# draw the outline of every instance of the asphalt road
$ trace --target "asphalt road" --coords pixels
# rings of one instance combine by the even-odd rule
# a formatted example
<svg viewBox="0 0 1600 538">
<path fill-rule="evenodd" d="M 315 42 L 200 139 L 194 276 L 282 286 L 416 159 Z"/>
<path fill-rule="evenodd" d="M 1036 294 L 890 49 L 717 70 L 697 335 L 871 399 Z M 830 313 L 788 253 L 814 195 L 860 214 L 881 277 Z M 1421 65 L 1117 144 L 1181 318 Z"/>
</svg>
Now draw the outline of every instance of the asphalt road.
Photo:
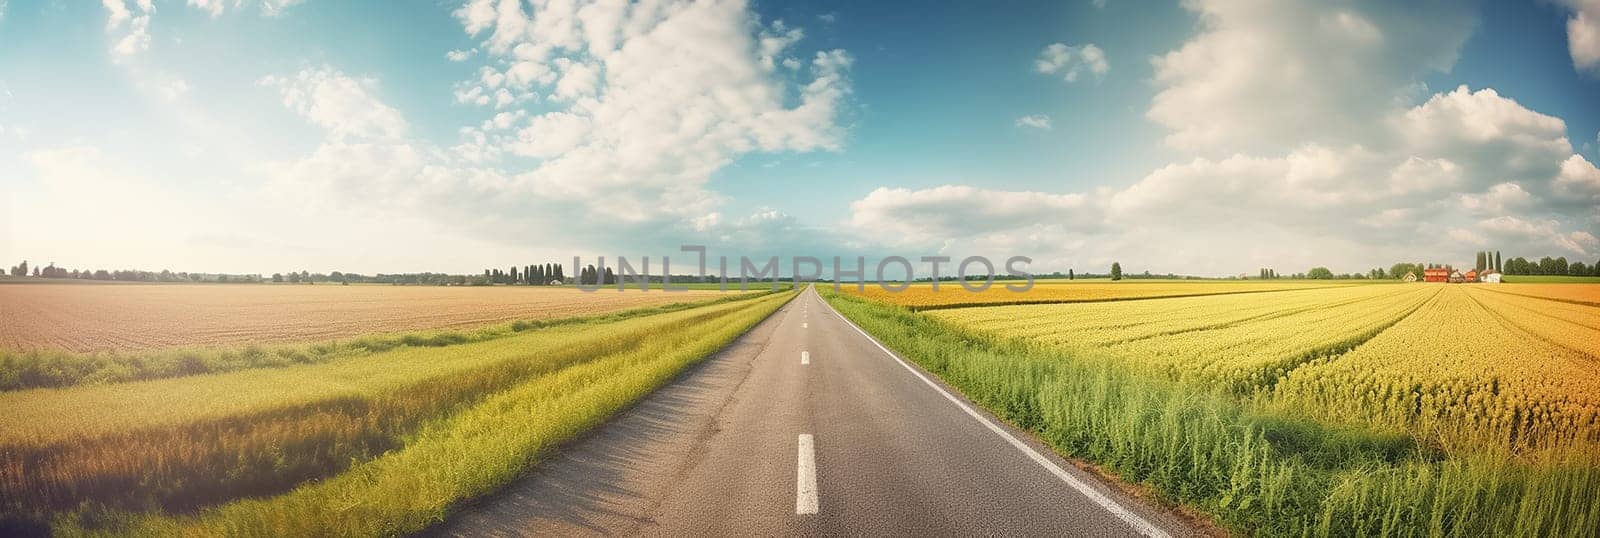
<svg viewBox="0 0 1600 538">
<path fill-rule="evenodd" d="M 505 490 L 471 505 L 430 532 L 442 536 L 692 535 L 697 536 L 849 535 L 1072 536 L 1186 536 L 1198 533 L 1163 510 L 1147 506 L 1066 463 L 1025 434 L 1007 426 L 875 343 L 809 289 L 726 349 L 698 365 L 633 408 L 566 447 Z"/>
</svg>

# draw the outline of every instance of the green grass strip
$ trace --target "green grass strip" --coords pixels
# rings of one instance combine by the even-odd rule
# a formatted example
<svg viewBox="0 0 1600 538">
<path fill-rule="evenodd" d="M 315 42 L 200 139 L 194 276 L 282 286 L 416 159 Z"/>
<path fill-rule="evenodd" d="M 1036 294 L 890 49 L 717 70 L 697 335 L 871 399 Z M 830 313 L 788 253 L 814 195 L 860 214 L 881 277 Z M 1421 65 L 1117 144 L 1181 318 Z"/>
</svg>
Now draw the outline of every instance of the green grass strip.
<svg viewBox="0 0 1600 538">
<path fill-rule="evenodd" d="M 398 535 L 416 532 L 438 522 L 463 501 L 496 491 L 535 465 L 552 448 L 597 425 L 673 379 L 682 369 L 716 352 L 778 309 L 793 294 L 781 294 L 759 299 L 733 317 L 725 317 L 679 331 L 660 333 L 636 348 L 612 354 L 531 381 L 495 395 L 469 409 L 424 426 L 405 446 L 335 476 L 274 497 L 236 501 L 189 516 L 153 515 L 108 516 L 96 521 L 68 518 L 56 522 L 55 532 L 67 535 L 104 533 L 173 536 L 239 535 L 244 536 Z"/>
<path fill-rule="evenodd" d="M 1147 486 L 1164 502 L 1192 507 L 1242 535 L 1277 536 L 1594 536 L 1600 525 L 1600 469 L 1593 454 L 1553 451 L 1516 459 L 1485 454 L 1446 457 L 1401 435 L 1319 423 L 1308 419 L 1259 413 L 1222 391 L 1143 374 L 1113 361 L 1075 358 L 1023 342 L 968 332 L 907 309 L 825 291 L 824 295 L 839 311 L 899 354 L 928 370 L 1001 418 L 1038 435 L 1061 454 L 1095 463 L 1125 481 Z"/>
</svg>

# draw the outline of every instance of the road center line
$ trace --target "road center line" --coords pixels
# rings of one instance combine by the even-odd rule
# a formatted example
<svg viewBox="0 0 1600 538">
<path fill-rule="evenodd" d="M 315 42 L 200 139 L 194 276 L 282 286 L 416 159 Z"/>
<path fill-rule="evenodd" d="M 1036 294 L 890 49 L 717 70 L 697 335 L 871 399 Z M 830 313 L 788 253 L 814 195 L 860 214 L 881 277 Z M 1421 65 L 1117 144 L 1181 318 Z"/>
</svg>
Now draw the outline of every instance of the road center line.
<svg viewBox="0 0 1600 538">
<path fill-rule="evenodd" d="M 808 351 L 802 351 L 801 356 L 801 364 L 806 365 L 810 364 L 810 356 Z"/>
<path fill-rule="evenodd" d="M 818 510 L 818 500 L 815 471 L 815 465 L 813 435 L 809 434 L 799 434 L 798 442 L 797 485 L 795 514 L 816 514 Z"/>
<path fill-rule="evenodd" d="M 1138 533 L 1153 538 L 1171 538 L 1169 534 L 1122 505 L 1066 471 L 1000 426 L 923 374 L 905 360 L 884 346 L 849 319 L 839 314 L 842 319 L 875 346 L 896 361 L 908 371 L 997 435 L 1042 467 L 1080 493 L 1129 525 Z"/>
</svg>

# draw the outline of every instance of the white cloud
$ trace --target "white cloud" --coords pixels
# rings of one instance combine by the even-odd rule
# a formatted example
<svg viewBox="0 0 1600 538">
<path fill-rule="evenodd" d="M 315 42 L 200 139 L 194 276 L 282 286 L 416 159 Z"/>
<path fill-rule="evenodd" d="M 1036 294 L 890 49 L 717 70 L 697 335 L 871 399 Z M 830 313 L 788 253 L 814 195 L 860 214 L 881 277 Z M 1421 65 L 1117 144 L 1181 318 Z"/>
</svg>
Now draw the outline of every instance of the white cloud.
<svg viewBox="0 0 1600 538">
<path fill-rule="evenodd" d="M 499 236 L 518 239 L 558 225 L 565 231 L 553 240 L 576 246 L 596 237 L 613 246 L 659 244 L 691 237 L 744 241 L 779 228 L 761 219 L 724 219 L 718 208 L 727 200 L 706 186 L 712 175 L 747 152 L 789 153 L 839 149 L 848 130 L 840 120 L 848 103 L 850 56 L 840 49 L 798 55 L 793 50 L 804 33 L 783 23 L 761 24 L 742 1 L 634 3 L 615 1 L 537 4 L 474 0 L 453 12 L 467 34 L 478 38 L 480 69 L 452 89 L 455 101 L 496 107 L 459 131 L 459 143 L 444 149 L 411 137 L 400 113 L 379 100 L 377 82 L 322 68 L 262 81 L 282 92 L 288 108 L 329 131 L 329 137 L 310 156 L 271 164 L 263 170 L 285 192 L 324 193 L 323 202 L 350 210 L 420 214 L 469 230 L 494 229 Z M 777 72 L 771 61 L 805 58 L 798 72 Z M 570 226 L 581 221 L 605 226 Z"/>
<path fill-rule="evenodd" d="M 1528 207 L 1533 201 L 1533 196 L 1516 183 L 1502 183 L 1493 186 L 1487 191 L 1480 194 L 1463 194 L 1459 195 L 1461 206 L 1470 213 L 1479 214 L 1498 215 Z"/>
<path fill-rule="evenodd" d="M 1085 70 L 1101 80 L 1109 71 L 1110 66 L 1102 49 L 1092 43 L 1079 46 L 1071 46 L 1061 43 L 1055 43 L 1049 45 L 1042 50 L 1035 61 L 1035 72 L 1060 76 L 1068 83 L 1075 82 Z"/>
<path fill-rule="evenodd" d="M 1596 238 L 1586 231 L 1563 232 L 1559 221 L 1552 219 L 1527 219 L 1511 216 L 1501 216 L 1483 220 L 1478 224 L 1478 228 L 1489 234 L 1495 243 L 1514 245 L 1525 249 L 1530 248 L 1540 249 L 1544 252 L 1559 251 L 1580 256 L 1589 256 L 1596 247 Z"/>
<path fill-rule="evenodd" d="M 225 4 L 224 0 L 187 0 L 187 4 L 191 7 L 207 12 L 213 17 L 218 17 L 225 11 Z"/>
<path fill-rule="evenodd" d="M 915 245 L 937 244 L 952 239 L 988 238 L 992 240 L 996 234 L 1043 233 L 1047 230 L 1066 227 L 1079 232 L 1099 227 L 1103 217 L 1102 208 L 1084 194 L 1056 194 L 1020 191 L 999 191 L 960 185 L 946 185 L 927 189 L 879 188 L 851 204 L 852 215 L 849 225 L 857 232 L 883 238 L 886 242 Z"/>
<path fill-rule="evenodd" d="M 449 61 L 456 62 L 463 62 L 475 55 L 477 51 L 474 47 L 473 49 L 463 50 L 451 50 L 446 53 L 446 57 Z"/>
<path fill-rule="evenodd" d="M 1165 141 L 1172 148 L 1220 157 L 1235 152 L 1287 151 L 1306 141 L 1334 144 L 1371 143 L 1372 125 L 1403 107 L 1417 91 L 1417 81 L 1429 71 L 1445 70 L 1454 64 L 1458 50 L 1475 25 L 1472 7 L 1448 0 L 1397 3 L 1380 0 L 1325 2 L 1309 0 L 1258 2 L 1239 0 L 1192 0 L 1182 5 L 1200 16 L 1201 33 L 1176 50 L 1152 59 L 1159 88 L 1146 117 L 1172 130 Z"/>
<path fill-rule="evenodd" d="M 1238 270 L 1241 258 L 1215 259 L 1215 250 L 1246 253 L 1244 263 L 1320 265 L 1341 261 L 1341 270 L 1358 271 L 1367 267 L 1344 265 L 1359 260 L 1378 266 L 1409 258 L 1455 263 L 1462 245 L 1497 246 L 1533 252 L 1587 256 L 1595 250 L 1593 235 L 1572 211 L 1593 211 L 1600 203 L 1600 170 L 1570 150 L 1561 120 L 1529 110 L 1491 90 L 1472 91 L 1462 86 L 1380 120 L 1369 139 L 1396 143 L 1381 145 L 1303 143 L 1282 156 L 1256 156 L 1239 153 L 1220 159 L 1202 157 L 1163 166 L 1126 187 L 1079 193 L 998 192 L 965 185 L 915 191 L 881 188 L 852 204 L 852 228 L 863 234 L 879 232 L 922 248 L 1001 254 L 1040 253 L 1066 263 L 1094 265 L 1116 259 L 1156 260 L 1171 269 L 1212 274 Z"/>
<path fill-rule="evenodd" d="M 1389 121 L 1397 147 L 1412 154 L 1446 158 L 1463 166 L 1465 175 L 1476 187 L 1511 179 L 1548 179 L 1556 173 L 1560 162 L 1573 152 L 1566 135 L 1566 125 L 1561 119 L 1535 112 L 1491 89 L 1482 89 L 1474 92 L 1462 86 L 1448 93 L 1434 95 L 1423 104 L 1396 114 Z"/>
<path fill-rule="evenodd" d="M 1572 11 L 1566 25 L 1569 51 L 1575 70 L 1592 74 L 1600 74 L 1600 0 L 1562 0 Z"/>
<path fill-rule="evenodd" d="M 399 112 L 376 98 L 377 80 L 370 78 L 352 77 L 328 67 L 305 69 L 291 76 L 268 76 L 259 81 L 262 85 L 279 90 L 285 106 L 315 124 L 328 130 L 334 139 L 361 138 L 398 139 L 406 134 L 407 124 Z"/>
<path fill-rule="evenodd" d="M 1562 197 L 1585 203 L 1600 205 L 1600 169 L 1583 157 L 1575 154 L 1561 163 L 1559 174 L 1555 182 L 1554 189 L 1556 194 Z"/>
<path fill-rule="evenodd" d="M 183 97 L 189 92 L 190 88 L 189 84 L 184 80 L 180 78 L 173 78 L 162 81 L 155 85 L 153 89 L 157 95 L 168 101 L 175 101 Z"/>
<path fill-rule="evenodd" d="M 152 17 L 157 12 L 151 0 L 100 0 L 107 13 L 106 31 L 113 36 L 114 44 L 110 50 L 120 58 L 127 58 L 148 50 L 151 39 L 149 29 Z M 268 16 L 278 15 L 288 8 L 300 4 L 305 0 L 260 0 L 256 2 L 236 0 L 232 4 L 237 7 L 250 3 L 258 3 L 262 14 Z M 228 4 L 225 0 L 186 0 L 186 5 L 190 8 L 205 12 L 214 18 L 219 17 L 225 12 Z M 0 2 L 0 13 L 5 5 Z"/>
<path fill-rule="evenodd" d="M 106 28 L 107 32 L 113 35 L 115 42 L 111 50 L 120 57 L 127 57 L 148 49 L 150 38 L 148 30 L 151 16 L 154 10 L 151 0 L 132 0 L 132 10 L 128 1 L 122 0 L 102 0 L 102 6 L 107 10 L 108 16 Z M 122 32 L 125 26 L 127 31 Z"/>
<path fill-rule="evenodd" d="M 1037 114 L 1020 117 L 1013 123 L 1017 127 L 1024 127 L 1045 130 L 1050 130 L 1052 126 L 1051 118 L 1048 115 Z"/>
</svg>

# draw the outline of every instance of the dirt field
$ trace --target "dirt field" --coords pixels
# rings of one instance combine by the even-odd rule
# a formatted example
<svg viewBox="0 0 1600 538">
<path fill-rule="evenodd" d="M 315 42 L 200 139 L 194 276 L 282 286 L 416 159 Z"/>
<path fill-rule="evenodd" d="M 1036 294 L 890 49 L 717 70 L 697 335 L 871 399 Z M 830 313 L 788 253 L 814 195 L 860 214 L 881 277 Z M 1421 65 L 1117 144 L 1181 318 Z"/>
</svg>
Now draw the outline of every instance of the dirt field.
<svg viewBox="0 0 1600 538">
<path fill-rule="evenodd" d="M 521 319 L 545 319 L 614 311 L 640 306 L 699 300 L 719 293 L 715 291 L 663 292 L 656 288 L 648 292 L 604 290 L 588 293 L 569 288 L 392 286 L 380 285 L 138 285 L 14 284 L 0 286 L 0 348 L 16 350 L 55 349 L 79 352 L 112 350 L 127 351 L 189 345 L 316 341 L 379 332 L 478 326 Z"/>
</svg>

